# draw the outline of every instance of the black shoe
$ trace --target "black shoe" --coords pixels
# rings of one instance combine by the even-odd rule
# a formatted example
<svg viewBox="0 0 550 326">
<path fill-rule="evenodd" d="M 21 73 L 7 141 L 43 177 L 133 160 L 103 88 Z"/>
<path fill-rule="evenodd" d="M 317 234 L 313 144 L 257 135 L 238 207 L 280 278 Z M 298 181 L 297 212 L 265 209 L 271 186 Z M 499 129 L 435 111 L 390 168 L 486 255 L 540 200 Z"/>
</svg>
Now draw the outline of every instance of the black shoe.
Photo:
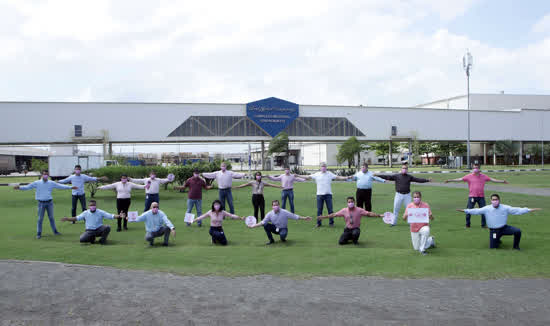
<svg viewBox="0 0 550 326">
<path fill-rule="evenodd" d="M 353 241 L 354 246 L 355 245 L 358 245 L 358 241 Z"/>
<path fill-rule="evenodd" d="M 202 222 L 201 224 L 197 224 L 198 227 L 202 227 Z"/>
<path fill-rule="evenodd" d="M 100 239 L 98 242 L 99 244 L 104 245 L 106 244 L 106 240 Z"/>
<path fill-rule="evenodd" d="M 428 255 L 429 254 L 425 251 L 423 251 L 420 253 L 424 256 Z"/>
<path fill-rule="evenodd" d="M 265 244 L 267 245 L 271 245 L 276 242 L 274 240 L 270 240 L 270 241 Z"/>
<path fill-rule="evenodd" d="M 152 241 L 149 241 L 149 243 L 151 247 L 154 246 L 154 241 L 150 240 Z"/>
<path fill-rule="evenodd" d="M 465 228 L 470 228 L 470 225 L 466 225 Z"/>
<path fill-rule="evenodd" d="M 119 228 L 121 227 L 117 228 L 116 232 L 121 232 L 121 228 Z"/>
<path fill-rule="evenodd" d="M 72 224 L 76 224 L 76 221 L 72 221 Z"/>
<path fill-rule="evenodd" d="M 55 234 L 53 235 L 58 235 L 56 236 L 61 235 L 61 233 L 57 231 L 53 233 Z"/>
<path fill-rule="evenodd" d="M 124 230 L 128 230 L 129 229 L 125 226 L 124 225 Z"/>
<path fill-rule="evenodd" d="M 164 243 L 161 245 L 167 247 L 169 244 L 168 243 Z"/>
<path fill-rule="evenodd" d="M 317 226 L 316 224 L 314 228 L 319 228 L 323 226 L 321 224 L 317 224 Z"/>
<path fill-rule="evenodd" d="M 481 228 L 487 229 L 488 227 L 486 225 L 482 225 Z"/>
<path fill-rule="evenodd" d="M 282 242 L 286 242 L 288 240 L 284 239 L 281 239 Z"/>
<path fill-rule="evenodd" d="M 514 247 L 513 250 L 521 251 L 522 250 L 518 247 Z"/>
</svg>

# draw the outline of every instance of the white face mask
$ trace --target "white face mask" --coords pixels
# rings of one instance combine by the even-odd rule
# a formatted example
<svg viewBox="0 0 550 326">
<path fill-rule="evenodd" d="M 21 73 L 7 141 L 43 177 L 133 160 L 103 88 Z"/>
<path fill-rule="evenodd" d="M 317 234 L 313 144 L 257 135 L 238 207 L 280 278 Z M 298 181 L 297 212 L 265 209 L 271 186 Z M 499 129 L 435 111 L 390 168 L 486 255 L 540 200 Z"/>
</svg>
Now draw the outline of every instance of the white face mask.
<svg viewBox="0 0 550 326">
<path fill-rule="evenodd" d="M 219 204 L 215 204 L 214 206 L 214 210 L 216 211 L 219 211 L 221 206 Z"/>
<path fill-rule="evenodd" d="M 491 200 L 492 206 L 496 208 L 497 207 L 499 206 L 500 201 L 498 200 Z"/>
<path fill-rule="evenodd" d="M 126 178 L 122 178 L 121 181 L 123 183 L 127 183 L 128 179 Z"/>
<path fill-rule="evenodd" d="M 155 174 L 151 174 L 150 177 L 151 179 L 155 179 L 156 177 L 156 175 Z"/>
<path fill-rule="evenodd" d="M 350 208 L 351 209 L 355 207 L 355 206 L 354 202 L 348 202 L 347 204 L 349 209 Z"/>
<path fill-rule="evenodd" d="M 327 171 L 327 167 L 326 166 L 322 166 L 320 170 L 322 171 L 320 172 L 326 172 Z"/>
</svg>

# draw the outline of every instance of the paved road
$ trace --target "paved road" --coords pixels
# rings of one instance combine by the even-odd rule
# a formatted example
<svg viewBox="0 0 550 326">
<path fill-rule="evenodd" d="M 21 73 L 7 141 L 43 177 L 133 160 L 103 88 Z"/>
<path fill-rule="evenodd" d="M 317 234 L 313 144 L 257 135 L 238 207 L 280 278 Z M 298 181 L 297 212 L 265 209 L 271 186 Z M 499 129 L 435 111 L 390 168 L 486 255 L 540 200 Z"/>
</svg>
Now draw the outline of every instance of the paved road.
<svg viewBox="0 0 550 326">
<path fill-rule="evenodd" d="M 141 271 L 131 271 L 100 267 L 41 262 L 0 261 L 0 325 L 231 325 L 494 325 L 550 325 L 550 279 L 492 280 L 485 281 L 467 280 L 427 279 L 413 280 L 373 278 L 316 277 L 311 279 L 297 280 L 264 275 L 252 277 L 187 276 Z"/>
<path fill-rule="evenodd" d="M 550 188 L 526 188 L 509 186 L 501 185 L 485 184 L 485 190 L 487 191 L 500 192 L 504 192 L 524 194 L 532 195 L 545 196 L 550 196 Z M 428 183 L 414 183 L 414 186 L 435 186 L 453 188 L 461 188 L 468 189 L 468 185 L 464 183 L 443 183 L 432 182 Z"/>
</svg>

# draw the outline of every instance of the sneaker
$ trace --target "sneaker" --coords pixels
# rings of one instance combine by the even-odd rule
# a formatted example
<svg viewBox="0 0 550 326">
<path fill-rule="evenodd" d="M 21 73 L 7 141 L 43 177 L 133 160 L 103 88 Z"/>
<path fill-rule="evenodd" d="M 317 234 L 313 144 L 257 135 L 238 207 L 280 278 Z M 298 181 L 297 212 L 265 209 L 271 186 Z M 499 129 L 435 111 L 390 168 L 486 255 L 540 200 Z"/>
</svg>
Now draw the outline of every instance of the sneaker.
<svg viewBox="0 0 550 326">
<path fill-rule="evenodd" d="M 272 245 L 275 241 L 274 240 L 270 240 L 270 241 L 265 244 L 267 245 Z"/>
<path fill-rule="evenodd" d="M 420 253 L 424 256 L 428 255 L 429 254 L 425 251 L 423 251 Z"/>
<path fill-rule="evenodd" d="M 514 246 L 513 250 L 521 251 L 521 250 L 518 246 L 517 248 L 515 247 Z"/>
<path fill-rule="evenodd" d="M 72 221 L 72 224 L 76 224 L 76 221 Z"/>
<path fill-rule="evenodd" d="M 391 224 L 388 226 L 392 227 L 396 226 L 396 224 Z"/>
<path fill-rule="evenodd" d="M 470 228 L 470 225 L 466 225 L 465 228 Z"/>
<path fill-rule="evenodd" d="M 41 235 L 39 234 L 37 234 L 36 237 L 36 239 L 41 239 Z"/>
<path fill-rule="evenodd" d="M 186 226 L 189 227 L 191 226 L 191 223 L 186 222 Z"/>
<path fill-rule="evenodd" d="M 282 238 L 281 240 L 282 242 L 286 242 L 287 241 L 286 238 Z"/>
<path fill-rule="evenodd" d="M 150 242 L 149 240 L 149 245 L 152 246 L 154 246 L 154 242 L 152 239 Z"/>
</svg>

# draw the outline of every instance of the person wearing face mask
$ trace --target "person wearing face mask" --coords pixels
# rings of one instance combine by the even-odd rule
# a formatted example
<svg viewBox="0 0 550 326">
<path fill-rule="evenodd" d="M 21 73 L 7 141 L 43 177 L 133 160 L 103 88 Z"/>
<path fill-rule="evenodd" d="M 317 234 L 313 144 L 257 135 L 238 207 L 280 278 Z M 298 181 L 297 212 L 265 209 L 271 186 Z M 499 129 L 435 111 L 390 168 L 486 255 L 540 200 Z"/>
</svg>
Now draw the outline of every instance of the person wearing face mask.
<svg viewBox="0 0 550 326">
<path fill-rule="evenodd" d="M 61 221 L 76 221 L 85 220 L 85 232 L 80 237 L 80 243 L 95 243 L 96 237 L 100 237 L 99 244 L 105 245 L 108 236 L 110 232 L 110 225 L 103 225 L 103 219 L 125 218 L 125 214 L 123 213 L 119 215 L 110 214 L 100 209 L 97 209 L 96 200 L 90 200 L 88 210 L 82 212 L 79 216 L 67 218 L 67 217 L 62 218 Z"/>
<path fill-rule="evenodd" d="M 97 189 L 102 190 L 115 189 L 117 196 L 117 213 L 119 214 L 123 213 L 127 214 L 131 203 L 131 189 L 146 189 L 147 186 L 143 185 L 139 185 L 128 181 L 128 177 L 125 174 L 121 176 L 121 181 L 111 184 L 102 186 Z M 122 229 L 122 220 L 124 220 L 124 230 L 128 230 L 127 225 L 127 220 L 118 218 L 117 223 L 117 232 L 120 232 Z"/>
<path fill-rule="evenodd" d="M 508 225 L 507 224 L 508 215 L 522 215 L 529 212 L 542 210 L 539 208 L 526 208 L 513 207 L 506 205 L 500 203 L 500 198 L 498 194 L 493 194 L 491 197 L 491 204 L 477 209 L 458 209 L 458 211 L 476 215 L 485 214 L 487 225 L 490 230 L 490 248 L 497 248 L 500 246 L 501 242 L 500 238 L 504 235 L 514 235 L 513 249 L 520 250 L 519 246 L 521 237 L 521 229 Z"/>
<path fill-rule="evenodd" d="M 385 214 L 378 214 L 365 210 L 360 207 L 356 207 L 354 197 L 347 197 L 347 207 L 342 209 L 335 213 L 324 216 L 320 216 L 316 218 L 319 220 L 326 218 L 344 217 L 345 221 L 345 225 L 344 231 L 340 238 L 338 243 L 343 246 L 351 241 L 357 246 L 360 235 L 360 225 L 362 216 L 377 217 L 383 217 Z"/>
<path fill-rule="evenodd" d="M 154 238 L 164 236 L 163 246 L 168 246 L 170 234 L 175 237 L 176 233 L 174 226 L 163 211 L 159 210 L 159 205 L 155 201 L 150 205 L 151 209 L 145 212 L 138 217 L 134 222 L 145 222 L 145 226 L 146 230 L 145 240 L 149 242 L 150 246 L 154 246 Z"/>
<path fill-rule="evenodd" d="M 300 175 L 299 177 L 307 180 L 312 179 L 315 181 L 317 188 L 316 198 L 317 200 L 317 216 L 321 216 L 323 212 L 323 204 L 324 202 L 327 208 L 328 214 L 333 214 L 333 209 L 331 185 L 333 180 L 339 180 L 344 181 L 348 180 L 348 177 L 343 177 L 337 176 L 331 172 L 327 171 L 327 167 L 326 163 L 321 163 L 320 171 L 312 175 Z M 330 217 L 329 222 L 329 226 L 332 227 L 334 226 L 334 219 Z M 317 220 L 316 227 L 322 227 L 321 220 Z"/>
<path fill-rule="evenodd" d="M 14 189 L 26 191 L 27 190 L 36 189 L 35 198 L 38 203 L 38 210 L 37 233 L 36 238 L 40 240 L 42 232 L 42 227 L 45 211 L 47 211 L 51 228 L 55 235 L 60 235 L 56 227 L 54 219 L 52 189 L 71 189 L 76 190 L 77 186 L 65 186 L 48 179 L 49 177 L 49 172 L 43 169 L 41 179 L 33 182 L 25 186 L 15 186 Z"/>
<path fill-rule="evenodd" d="M 412 244 L 414 249 L 418 251 L 423 255 L 427 255 L 426 249 L 431 247 L 435 247 L 435 241 L 433 236 L 430 236 L 430 228 L 429 223 L 410 223 L 410 228 Z M 408 214 L 408 209 L 417 208 L 428 208 L 429 220 L 433 220 L 434 219 L 429 205 L 421 200 L 421 192 L 415 191 L 413 194 L 413 202 L 407 205 L 407 207 L 403 216 L 403 220 L 407 220 Z"/>
<path fill-rule="evenodd" d="M 282 207 L 284 209 L 286 209 L 286 202 L 288 198 L 290 207 L 290 211 L 294 214 L 294 197 L 293 186 L 294 182 L 303 182 L 306 180 L 299 177 L 295 174 L 290 174 L 290 169 L 287 165 L 285 168 L 285 173 L 279 176 L 268 176 L 269 179 L 273 181 L 280 181 L 283 189 L 281 193 Z"/>
<path fill-rule="evenodd" d="M 151 170 L 149 178 L 139 179 L 129 178 L 129 181 L 134 182 L 140 184 L 144 184 L 149 187 L 146 187 L 146 194 L 145 201 L 144 212 L 150 209 L 152 202 L 156 202 L 159 203 L 160 199 L 159 197 L 160 185 L 165 184 L 171 182 L 169 179 L 165 178 L 164 179 L 156 177 L 156 172 Z"/>
<path fill-rule="evenodd" d="M 210 217 L 210 228 L 209 233 L 211 236 L 211 240 L 212 244 L 220 244 L 223 246 L 227 245 L 228 242 L 222 227 L 222 223 L 225 217 L 229 217 L 233 219 L 239 219 L 243 220 L 245 218 L 229 213 L 222 209 L 222 204 L 220 200 L 215 200 L 212 204 L 212 208 L 207 212 L 194 220 L 193 222 L 199 222 L 205 218 Z"/>
<path fill-rule="evenodd" d="M 469 193 L 467 208 L 468 209 L 474 208 L 477 202 L 479 208 L 486 206 L 486 203 L 484 195 L 484 187 L 486 182 L 505 183 L 505 184 L 509 183 L 505 180 L 500 180 L 492 178 L 482 173 L 481 172 L 479 164 L 473 164 L 473 172 L 461 178 L 453 179 L 446 180 L 445 183 L 452 182 L 461 182 L 463 181 L 468 183 Z M 485 215 L 481 215 L 481 228 L 487 228 L 486 223 L 486 219 Z M 466 214 L 466 228 L 470 228 L 471 214 Z"/>
<path fill-rule="evenodd" d="M 261 172 L 256 172 L 255 176 L 255 180 L 249 182 L 233 188 L 241 188 L 249 186 L 252 187 L 252 202 L 254 209 L 254 217 L 260 221 L 264 219 L 265 213 L 265 200 L 263 194 L 264 186 L 278 188 L 282 188 L 284 187 L 268 183 L 262 181 L 262 176 Z M 258 217 L 258 211 L 262 214 Z"/>
<path fill-rule="evenodd" d="M 361 170 L 351 177 L 355 181 L 357 181 L 357 189 L 356 191 L 357 205 L 359 208 L 363 208 L 367 211 L 372 211 L 372 205 L 371 201 L 372 195 L 372 185 L 373 181 L 384 183 L 386 181 L 379 177 L 375 176 L 372 172 L 368 171 L 368 163 L 363 163 Z"/>
<path fill-rule="evenodd" d="M 76 218 L 76 214 L 77 204 L 80 200 L 82 211 L 86 211 L 86 204 L 85 191 L 84 187 L 86 182 L 96 182 L 100 180 L 106 181 L 108 179 L 105 177 L 98 178 L 89 176 L 81 173 L 81 165 L 75 165 L 74 170 L 74 174 L 57 182 L 64 184 L 71 183 L 72 185 L 77 187 L 77 189 L 72 190 L 72 203 L 71 216 Z"/>
<path fill-rule="evenodd" d="M 246 175 L 242 173 L 237 173 L 227 169 L 226 163 L 222 162 L 220 166 L 220 171 L 213 172 L 209 173 L 202 173 L 202 176 L 209 179 L 216 179 L 218 185 L 219 195 L 219 199 L 222 205 L 222 210 L 225 210 L 225 202 L 227 201 L 231 214 L 234 214 L 233 198 L 231 189 L 232 187 L 232 179 L 240 179 Z"/>
<path fill-rule="evenodd" d="M 200 173 L 198 168 L 195 168 L 193 172 L 193 176 L 186 180 L 183 186 L 174 187 L 174 189 L 183 190 L 188 187 L 189 189 L 187 204 L 187 209 L 186 213 L 191 213 L 194 205 L 198 216 L 202 215 L 202 188 L 207 190 L 212 188 L 212 186 L 207 186 L 207 185 L 204 179 L 200 178 Z M 196 224 L 200 227 L 202 226 L 202 222 L 200 221 Z M 190 226 L 190 223 L 185 223 L 189 226 Z"/>
<path fill-rule="evenodd" d="M 411 203 L 412 199 L 411 200 L 410 186 L 411 182 L 424 183 L 433 181 L 430 179 L 416 178 L 408 173 L 408 165 L 403 163 L 400 173 L 388 175 L 376 175 L 379 177 L 386 180 L 395 182 L 395 187 L 396 191 L 394 199 L 394 205 L 393 210 L 394 218 L 390 226 L 394 226 L 396 225 L 399 212 L 402 206 L 406 206 Z"/>
<path fill-rule="evenodd" d="M 280 208 L 279 200 L 272 200 L 272 210 L 266 216 L 264 220 L 260 222 L 253 225 L 247 226 L 250 228 L 255 228 L 259 226 L 263 226 L 269 240 L 265 245 L 270 245 L 275 242 L 272 234 L 278 234 L 282 242 L 286 242 L 286 238 L 288 234 L 288 219 L 303 220 L 311 220 L 311 217 L 303 217 L 292 213 L 286 210 Z"/>
</svg>

